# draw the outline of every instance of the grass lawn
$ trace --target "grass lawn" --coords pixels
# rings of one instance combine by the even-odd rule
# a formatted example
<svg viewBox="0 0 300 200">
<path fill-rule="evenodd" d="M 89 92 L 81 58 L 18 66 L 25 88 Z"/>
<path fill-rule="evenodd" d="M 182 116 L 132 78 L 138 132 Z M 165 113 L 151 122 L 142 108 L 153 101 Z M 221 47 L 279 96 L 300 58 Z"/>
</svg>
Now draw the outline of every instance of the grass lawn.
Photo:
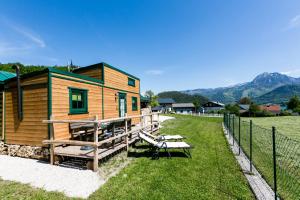
<svg viewBox="0 0 300 200">
<path fill-rule="evenodd" d="M 243 120 L 248 120 L 252 119 L 254 123 L 265 128 L 270 129 L 273 127 L 271 126 L 275 126 L 276 128 L 280 133 L 299 141 L 300 141 L 300 116 L 283 116 L 279 117 L 267 117 L 259 118 L 261 117 L 255 118 L 243 118 Z"/>
<path fill-rule="evenodd" d="M 160 134 L 180 134 L 187 137 L 186 141 L 194 146 L 192 153 L 193 159 L 183 157 L 182 153 L 173 153 L 171 159 L 162 156 L 159 160 L 151 160 L 145 148 L 145 144 L 138 144 L 138 151 L 132 150 L 128 156 L 137 157 L 129 166 L 124 169 L 116 176 L 111 178 L 106 184 L 88 198 L 90 199 L 255 199 L 248 185 L 246 180 L 228 147 L 222 131 L 221 123 L 222 119 L 218 118 L 204 118 L 188 116 L 180 116 L 176 115 L 176 120 L 171 120 L 164 123 Z M 68 199 L 59 193 L 49 193 L 42 190 L 32 188 L 26 185 L 18 184 L 0 180 L 0 199 Z"/>
</svg>

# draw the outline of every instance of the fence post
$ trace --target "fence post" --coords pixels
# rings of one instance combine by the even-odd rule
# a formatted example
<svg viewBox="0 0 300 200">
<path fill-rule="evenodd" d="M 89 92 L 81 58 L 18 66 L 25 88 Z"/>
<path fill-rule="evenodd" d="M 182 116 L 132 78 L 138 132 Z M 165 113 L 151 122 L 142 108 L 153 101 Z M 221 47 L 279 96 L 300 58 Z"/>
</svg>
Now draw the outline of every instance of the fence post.
<svg viewBox="0 0 300 200">
<path fill-rule="evenodd" d="M 233 145 L 234 147 L 235 135 L 235 115 L 233 115 L 232 125 L 232 129 L 233 141 Z"/>
<path fill-rule="evenodd" d="M 252 120 L 250 120 L 250 172 L 252 172 Z"/>
<path fill-rule="evenodd" d="M 231 127 L 231 118 L 230 113 L 228 119 L 229 119 L 228 124 L 229 126 L 228 128 L 229 138 L 231 134 L 230 135 Z"/>
<path fill-rule="evenodd" d="M 98 115 L 95 116 L 94 129 L 94 145 L 95 143 L 94 150 L 94 155 L 93 166 L 93 170 L 94 172 L 98 171 L 98 163 L 99 165 L 98 160 L 99 162 L 98 157 L 99 159 L 98 155 L 99 157 L 98 153 L 99 155 L 98 147 L 97 142 L 98 144 L 98 123 L 99 125 L 98 119 Z"/>
<path fill-rule="evenodd" d="M 241 118 L 239 115 L 239 120 L 238 131 L 239 137 L 238 141 L 239 151 L 239 156 L 240 154 L 241 146 L 240 142 L 241 142 L 240 138 L 241 134 L 240 135 L 241 131 Z"/>
<path fill-rule="evenodd" d="M 274 177 L 274 192 L 275 200 L 277 199 L 277 177 L 276 162 L 276 135 L 275 137 L 276 130 L 274 126 L 272 128 L 272 133 L 273 149 L 273 171 L 274 175 L 273 173 Z"/>
</svg>

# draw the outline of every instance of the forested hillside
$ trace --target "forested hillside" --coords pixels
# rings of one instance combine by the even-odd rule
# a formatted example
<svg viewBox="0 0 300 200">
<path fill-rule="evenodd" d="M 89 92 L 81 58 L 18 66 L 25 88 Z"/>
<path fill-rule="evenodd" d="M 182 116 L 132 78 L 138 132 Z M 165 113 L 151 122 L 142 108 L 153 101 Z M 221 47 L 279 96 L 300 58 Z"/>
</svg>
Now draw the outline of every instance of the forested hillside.
<svg viewBox="0 0 300 200">
<path fill-rule="evenodd" d="M 168 91 L 166 92 L 162 92 L 158 94 L 158 97 L 161 98 L 172 98 L 177 103 L 190 103 L 199 102 L 200 104 L 201 105 L 207 102 L 208 100 L 207 98 L 200 95 L 191 95 L 176 91 Z"/>
<path fill-rule="evenodd" d="M 48 67 L 53 67 L 62 70 L 67 71 L 67 66 L 51 66 L 29 65 L 24 65 L 20 63 L 9 63 L 5 64 L 0 64 L 0 70 L 5 71 L 11 72 L 15 72 L 15 70 L 11 67 L 15 64 L 18 64 L 20 67 L 21 74 L 24 74 L 29 73 L 35 71 L 39 71 L 44 69 Z"/>
</svg>

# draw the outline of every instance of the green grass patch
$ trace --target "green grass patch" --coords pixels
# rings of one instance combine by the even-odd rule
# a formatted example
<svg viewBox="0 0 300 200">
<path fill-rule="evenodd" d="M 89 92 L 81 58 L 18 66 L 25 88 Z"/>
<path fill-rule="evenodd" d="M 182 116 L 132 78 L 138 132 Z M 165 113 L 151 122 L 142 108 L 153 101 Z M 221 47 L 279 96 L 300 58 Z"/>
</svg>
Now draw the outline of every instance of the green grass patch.
<svg viewBox="0 0 300 200">
<path fill-rule="evenodd" d="M 278 117 L 267 117 L 247 118 L 241 118 L 244 120 L 250 121 L 250 119 L 257 125 L 271 130 L 272 126 L 276 127 L 277 131 L 284 135 L 296 140 L 300 141 L 300 116 L 280 116 Z"/>
<path fill-rule="evenodd" d="M 192 159 L 185 157 L 180 153 L 172 152 L 173 157 L 169 159 L 163 156 L 158 160 L 151 160 L 151 155 L 146 148 L 146 143 L 137 144 L 139 151 L 133 151 L 128 155 L 134 158 L 134 161 L 125 168 L 117 175 L 109 179 L 107 183 L 88 198 L 91 199 L 192 199 L 255 199 L 234 157 L 227 144 L 222 131 L 221 123 L 222 119 L 212 118 L 205 118 L 175 115 L 177 119 L 165 122 L 160 132 L 162 134 L 179 134 L 187 137 L 186 141 L 195 147 L 192 151 Z M 60 199 L 67 198 L 58 193 L 49 193 L 39 189 L 33 189 L 29 186 L 0 180 L 0 196 L 5 199 Z"/>
</svg>

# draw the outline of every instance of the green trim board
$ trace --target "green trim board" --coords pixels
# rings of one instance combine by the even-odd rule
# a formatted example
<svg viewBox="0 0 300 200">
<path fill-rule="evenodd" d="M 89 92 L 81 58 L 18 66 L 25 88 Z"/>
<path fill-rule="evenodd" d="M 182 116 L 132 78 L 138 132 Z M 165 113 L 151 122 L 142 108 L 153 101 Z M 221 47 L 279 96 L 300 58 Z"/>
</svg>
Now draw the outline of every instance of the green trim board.
<svg viewBox="0 0 300 200">
<path fill-rule="evenodd" d="M 92 69 L 98 67 L 100 66 L 98 65 L 102 66 L 103 73 L 102 74 L 103 76 L 104 72 L 104 66 L 105 66 L 112 69 L 122 73 L 135 79 L 140 80 L 139 78 L 124 71 L 120 69 L 108 64 L 104 62 L 100 62 L 102 63 L 99 63 L 91 65 L 84 67 L 83 67 L 73 70 L 74 72 L 79 71 L 86 69 Z M 103 82 L 104 81 L 104 77 L 102 77 Z"/>
<path fill-rule="evenodd" d="M 84 89 L 78 88 L 69 87 L 69 114 L 83 114 L 88 113 L 88 90 Z"/>
<path fill-rule="evenodd" d="M 79 80 L 65 77 L 63 77 L 55 75 L 52 74 L 52 77 L 56 78 L 60 78 L 66 80 L 74 81 L 77 82 L 84 83 L 88 84 L 102 87 L 116 90 L 127 93 L 138 94 L 139 94 L 139 93 L 126 90 L 124 90 L 108 86 L 107 86 L 100 84 L 93 83 Z"/>
<path fill-rule="evenodd" d="M 88 84 L 98 86 L 102 86 L 102 84 L 98 83 L 94 83 L 80 80 L 76 79 L 69 78 L 55 75 L 52 75 L 52 77 L 56 78 L 65 79 L 63 80 L 68 80 L 76 82 Z"/>
<path fill-rule="evenodd" d="M 68 72 L 60 70 L 58 70 L 54 68 L 47 68 L 51 71 L 50 72 L 54 73 L 58 73 L 59 74 L 68 76 L 81 79 L 97 83 L 102 83 L 103 85 L 103 81 L 98 79 L 92 78 L 91 77 L 79 74 L 71 73 L 73 72 Z"/>
<path fill-rule="evenodd" d="M 77 74 L 70 72 L 64 71 L 49 67 L 50 68 L 43 69 L 45 70 L 37 71 L 25 74 L 20 76 L 21 78 L 22 79 L 37 76 L 46 73 L 54 73 L 71 77 L 77 78 L 88 81 L 92 81 L 91 82 L 103 84 L 103 81 L 98 79 L 92 78 L 88 76 Z M 4 82 L 7 83 L 16 79 L 16 77 L 14 77 L 9 79 L 8 79 Z"/>
<path fill-rule="evenodd" d="M 48 96 L 48 120 L 50 120 L 52 113 L 52 75 L 49 71 L 48 74 L 48 90 L 47 88 Z M 48 139 L 50 139 L 50 124 L 48 124 Z"/>
<path fill-rule="evenodd" d="M 139 93 L 125 90 L 120 89 L 108 86 L 103 86 L 103 87 L 111 89 L 118 90 L 118 91 L 126 93 L 139 94 Z"/>
</svg>

